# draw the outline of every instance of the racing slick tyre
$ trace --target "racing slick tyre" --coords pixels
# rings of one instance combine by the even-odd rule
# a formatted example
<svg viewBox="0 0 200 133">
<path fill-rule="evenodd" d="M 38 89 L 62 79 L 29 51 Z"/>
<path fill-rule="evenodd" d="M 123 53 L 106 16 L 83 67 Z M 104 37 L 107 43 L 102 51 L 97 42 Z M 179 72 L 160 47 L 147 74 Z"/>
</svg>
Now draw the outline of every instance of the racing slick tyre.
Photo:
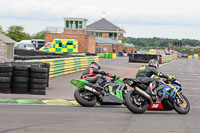
<svg viewBox="0 0 200 133">
<path fill-rule="evenodd" d="M 85 94 L 89 92 L 88 91 L 82 88 L 78 89 L 76 89 L 74 93 L 74 96 L 77 102 L 81 105 L 87 107 L 94 107 L 96 105 L 97 99 L 96 95 L 85 96 L 87 95 Z"/>
<path fill-rule="evenodd" d="M 177 96 L 175 101 L 174 104 L 174 108 L 177 113 L 182 114 L 187 114 L 190 110 L 190 104 L 188 99 L 182 94 L 180 94 L 180 96 L 183 100 L 182 102 Z"/>
<path fill-rule="evenodd" d="M 149 104 L 148 104 L 147 100 L 142 101 L 136 100 L 140 97 L 142 96 L 138 95 L 138 93 L 133 90 L 132 90 L 128 92 L 125 98 L 125 103 L 127 108 L 133 113 L 140 114 L 144 113 L 147 109 Z"/>
</svg>

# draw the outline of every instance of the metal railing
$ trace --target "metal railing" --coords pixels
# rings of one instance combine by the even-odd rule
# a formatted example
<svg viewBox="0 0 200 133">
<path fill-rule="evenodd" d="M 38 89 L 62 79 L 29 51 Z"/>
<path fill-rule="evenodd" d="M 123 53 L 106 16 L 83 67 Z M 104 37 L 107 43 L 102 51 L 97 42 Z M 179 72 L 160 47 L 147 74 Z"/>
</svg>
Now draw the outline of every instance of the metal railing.
<svg viewBox="0 0 200 133">
<path fill-rule="evenodd" d="M 64 33 L 64 27 L 48 27 L 44 30 L 46 30 L 46 32 L 51 33 Z"/>
</svg>

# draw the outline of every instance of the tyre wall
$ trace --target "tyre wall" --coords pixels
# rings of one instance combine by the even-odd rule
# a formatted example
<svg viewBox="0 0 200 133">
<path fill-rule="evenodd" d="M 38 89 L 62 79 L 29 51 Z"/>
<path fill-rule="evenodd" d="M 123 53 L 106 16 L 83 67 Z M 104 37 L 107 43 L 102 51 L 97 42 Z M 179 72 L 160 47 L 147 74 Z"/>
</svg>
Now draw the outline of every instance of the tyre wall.
<svg viewBox="0 0 200 133">
<path fill-rule="evenodd" d="M 32 94 L 45 95 L 46 93 L 46 89 L 49 85 L 49 66 L 51 66 L 47 63 L 33 63 L 15 62 L 11 62 L 13 63 L 8 63 L 0 64 L 0 93 L 5 93 L 24 94 Z"/>
<path fill-rule="evenodd" d="M 49 73 L 50 78 L 52 78 L 58 76 L 59 76 L 76 72 L 83 70 L 89 66 L 91 62 L 96 61 L 94 62 L 99 62 L 99 57 L 97 56 L 89 56 L 85 57 L 79 57 L 67 58 L 51 59 L 32 60 L 24 61 L 27 62 L 33 62 L 48 63 L 50 64 Z"/>
<path fill-rule="evenodd" d="M 148 60 L 154 59 L 158 60 L 160 64 L 172 61 L 173 59 L 177 58 L 177 55 L 157 55 L 143 54 L 130 54 L 129 57 L 129 62 L 134 62 L 147 63 L 150 61 Z"/>
</svg>

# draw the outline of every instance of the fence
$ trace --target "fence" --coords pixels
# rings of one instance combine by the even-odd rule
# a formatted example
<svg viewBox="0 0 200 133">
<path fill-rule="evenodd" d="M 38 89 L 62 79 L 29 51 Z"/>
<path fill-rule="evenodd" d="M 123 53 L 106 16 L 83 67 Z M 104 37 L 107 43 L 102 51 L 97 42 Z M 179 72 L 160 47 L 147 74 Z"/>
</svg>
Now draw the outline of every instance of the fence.
<svg viewBox="0 0 200 133">
<path fill-rule="evenodd" d="M 50 65 L 49 74 L 51 78 L 53 77 L 60 76 L 62 75 L 71 73 L 76 72 L 83 70 L 88 67 L 91 62 L 96 61 L 94 62 L 99 62 L 99 57 L 97 56 L 89 56 L 85 57 L 78 57 L 68 58 L 52 59 L 33 60 L 24 61 L 27 62 L 34 62 L 49 63 Z"/>
</svg>

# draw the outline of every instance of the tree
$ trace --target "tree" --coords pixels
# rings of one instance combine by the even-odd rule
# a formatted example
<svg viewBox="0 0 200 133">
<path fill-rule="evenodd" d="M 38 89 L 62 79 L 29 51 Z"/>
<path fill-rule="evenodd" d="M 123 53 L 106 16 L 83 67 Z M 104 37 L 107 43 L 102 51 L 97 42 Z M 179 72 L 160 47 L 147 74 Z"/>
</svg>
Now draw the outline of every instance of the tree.
<svg viewBox="0 0 200 133">
<path fill-rule="evenodd" d="M 45 35 L 46 31 L 44 30 L 39 32 L 32 38 L 37 39 L 45 39 Z"/>
<path fill-rule="evenodd" d="M 0 33 L 4 33 L 2 26 L 0 26 Z"/>
<path fill-rule="evenodd" d="M 7 31 L 7 34 L 6 35 L 14 40 L 18 42 L 18 41 L 25 40 L 30 40 L 31 38 L 29 34 L 24 32 L 23 30 L 25 29 L 21 26 L 13 25 L 14 26 L 10 26 Z"/>
</svg>

